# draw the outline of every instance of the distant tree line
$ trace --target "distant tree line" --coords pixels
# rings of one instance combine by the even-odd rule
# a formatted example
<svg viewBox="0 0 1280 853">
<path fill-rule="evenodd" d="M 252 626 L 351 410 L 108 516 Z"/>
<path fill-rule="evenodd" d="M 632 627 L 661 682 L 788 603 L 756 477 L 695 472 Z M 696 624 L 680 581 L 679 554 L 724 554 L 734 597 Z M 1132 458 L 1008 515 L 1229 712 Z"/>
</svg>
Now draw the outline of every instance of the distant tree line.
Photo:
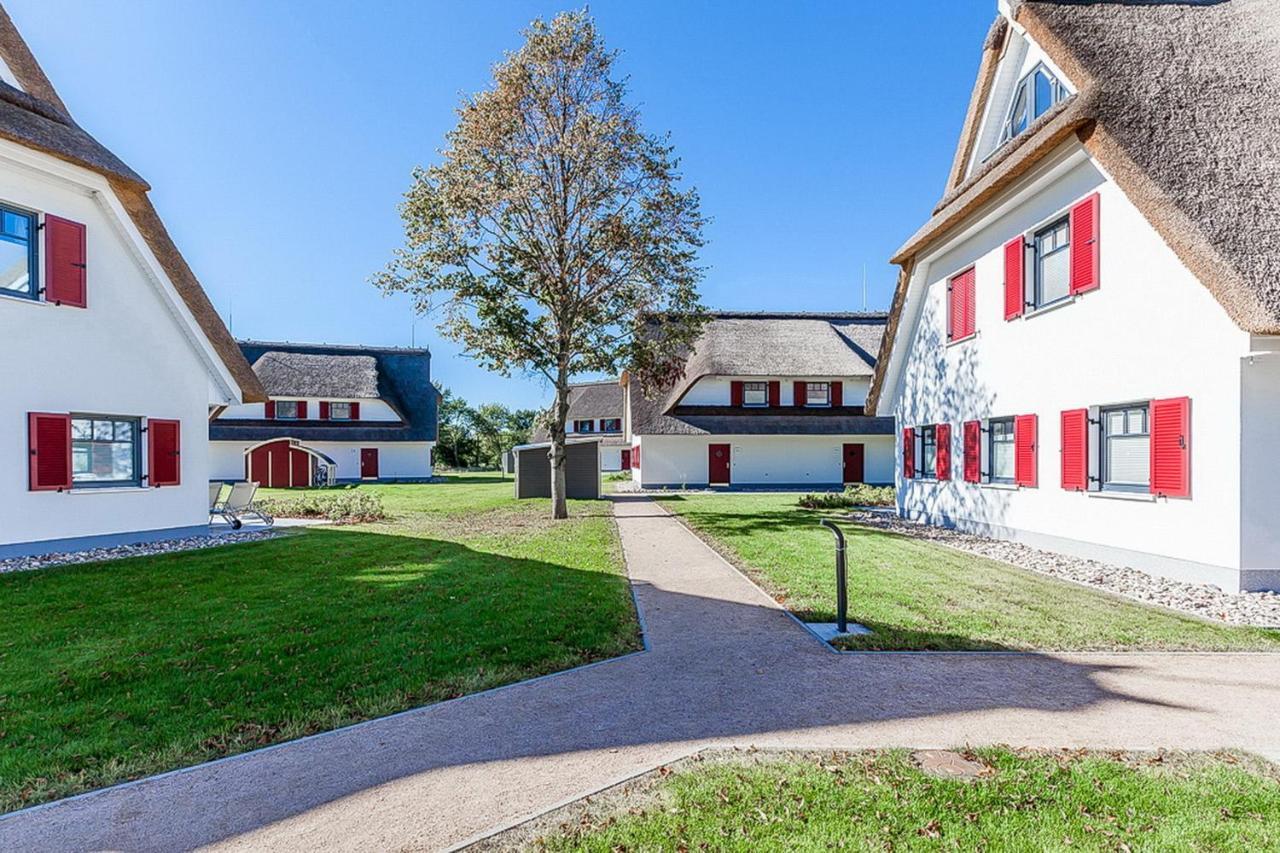
<svg viewBox="0 0 1280 853">
<path fill-rule="evenodd" d="M 439 433 L 435 453 L 436 465 L 455 468 L 496 468 L 500 466 L 502 454 L 514 446 L 528 442 L 538 413 L 529 409 L 510 409 L 502 404 L 490 403 L 473 407 L 446 387 L 441 389 L 442 399 L 439 411 Z"/>
</svg>

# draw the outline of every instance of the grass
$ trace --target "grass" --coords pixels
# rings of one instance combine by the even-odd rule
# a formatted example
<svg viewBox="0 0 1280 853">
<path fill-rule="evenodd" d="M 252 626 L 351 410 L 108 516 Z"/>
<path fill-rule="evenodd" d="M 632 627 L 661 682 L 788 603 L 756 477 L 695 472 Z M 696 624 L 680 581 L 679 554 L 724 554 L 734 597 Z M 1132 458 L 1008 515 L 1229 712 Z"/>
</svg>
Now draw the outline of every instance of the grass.
<svg viewBox="0 0 1280 853">
<path fill-rule="evenodd" d="M 1017 752 L 992 747 L 968 754 L 986 764 L 989 774 L 970 781 L 934 778 L 919 772 L 909 754 L 899 751 L 795 756 L 736 756 L 688 762 L 585 816 L 549 829 L 534 845 L 555 850 L 618 851 L 659 850 L 783 851 L 798 850 L 1200 850 L 1247 851 L 1280 848 L 1280 785 L 1259 762 L 1232 754 L 1179 756 Z"/>
<path fill-rule="evenodd" d="M 257 543 L 0 576 L 5 615 L 0 631 L 0 809 L 9 810 L 100 786 L 199 762 L 639 649 L 638 629 L 610 507 L 604 502 L 573 503 L 570 522 L 551 523 L 547 501 L 515 502 L 510 480 L 471 475 L 442 484 L 358 487 L 380 493 L 391 517 L 382 523 L 337 528 L 319 528 Z"/>
<path fill-rule="evenodd" d="M 844 648 L 895 650 L 1167 650 L 1280 650 L 1280 632 L 1219 624 L 1130 601 L 927 542 L 864 527 L 843 524 L 848 542 L 849 618 L 874 630 L 872 635 L 841 640 Z M 804 621 L 835 621 L 834 543 L 832 533 L 818 526 L 819 519 L 838 514 L 797 508 L 795 495 L 772 493 L 674 496 L 662 499 L 666 505 Z"/>
</svg>

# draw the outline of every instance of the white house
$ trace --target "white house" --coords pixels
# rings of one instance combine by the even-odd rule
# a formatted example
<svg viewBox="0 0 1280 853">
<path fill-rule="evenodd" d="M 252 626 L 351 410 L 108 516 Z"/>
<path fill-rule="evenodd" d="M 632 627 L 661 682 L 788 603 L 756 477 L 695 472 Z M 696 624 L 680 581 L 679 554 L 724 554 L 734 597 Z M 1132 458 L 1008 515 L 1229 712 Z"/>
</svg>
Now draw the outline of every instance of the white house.
<svg viewBox="0 0 1280 853">
<path fill-rule="evenodd" d="M 683 377 L 668 390 L 649 392 L 625 375 L 624 428 L 631 444 L 630 461 L 633 481 L 648 489 L 691 486 L 831 488 L 851 483 L 892 483 L 894 444 L 892 418 L 867 417 L 863 408 L 886 320 L 882 314 L 747 313 L 714 313 L 687 361 Z"/>
<path fill-rule="evenodd" d="M 406 482 L 430 480 L 433 470 L 433 450 L 437 437 L 438 392 L 430 378 L 430 352 L 420 349 L 243 341 L 239 346 L 270 397 L 264 402 L 249 403 L 220 410 L 209 425 L 213 478 L 231 481 L 245 479 L 270 487 L 300 487 L 362 481 Z"/>
<path fill-rule="evenodd" d="M 208 532 L 208 418 L 212 408 L 264 399 L 261 387 L 151 206 L 145 181 L 76 124 L 6 14 L 0 8 L 0 327 L 5 355 L 0 368 L 0 558 Z"/>
<path fill-rule="evenodd" d="M 1280 103 L 1268 94 L 1280 86 L 1280 5 L 1266 0 L 1213 3 L 1028 3 L 999 5 L 943 198 L 928 221 L 892 259 L 902 269 L 870 402 L 875 412 L 895 415 L 901 430 L 896 474 L 900 514 L 1233 590 L 1280 589 L 1280 161 Z"/>
<path fill-rule="evenodd" d="M 624 390 L 618 378 L 576 384 L 570 387 L 568 399 L 569 407 L 566 425 L 566 440 L 598 439 L 600 464 L 600 470 L 608 473 L 631 470 L 631 455 L 630 444 L 623 431 Z M 539 426 L 533 431 L 531 442 L 537 444 L 549 442 L 550 436 L 545 427 Z"/>
</svg>

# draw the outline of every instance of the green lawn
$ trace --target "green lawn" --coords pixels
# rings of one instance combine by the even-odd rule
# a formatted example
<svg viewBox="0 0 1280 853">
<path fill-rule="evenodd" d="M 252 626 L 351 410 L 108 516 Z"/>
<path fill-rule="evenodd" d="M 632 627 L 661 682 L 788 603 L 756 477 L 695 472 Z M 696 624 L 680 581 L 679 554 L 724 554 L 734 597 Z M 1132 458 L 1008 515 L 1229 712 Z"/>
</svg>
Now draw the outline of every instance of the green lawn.
<svg viewBox="0 0 1280 853">
<path fill-rule="evenodd" d="M 806 756 L 729 756 L 685 763 L 664 778 L 661 774 L 575 819 L 559 820 L 530 846 L 539 849 L 608 851 L 681 850 L 754 851 L 827 850 L 1191 850 L 1250 851 L 1280 848 L 1280 789 L 1270 768 L 1240 755 L 1181 756 L 1018 753 L 1003 749 L 982 749 L 971 755 L 988 765 L 989 774 L 970 781 L 936 779 L 920 773 L 908 753 L 898 751 Z"/>
<path fill-rule="evenodd" d="M 848 540 L 849 618 L 874 630 L 874 635 L 840 641 L 845 648 L 913 650 L 1039 649 L 1044 650 L 1178 649 L 1185 650 L 1280 650 L 1280 631 L 1226 626 L 1129 601 L 926 542 L 859 526 L 843 525 Z M 818 525 L 819 518 L 839 515 L 796 508 L 796 494 L 741 494 L 677 495 L 662 499 L 665 506 L 681 515 L 693 528 L 803 620 L 832 622 L 835 618 L 834 536 Z"/>
<path fill-rule="evenodd" d="M 5 810 L 241 751 L 639 649 L 639 633 L 610 508 L 606 502 L 573 503 L 571 521 L 552 524 L 547 501 L 515 502 L 510 479 L 472 475 L 430 485 L 360 486 L 380 493 L 393 516 L 385 522 L 354 527 L 318 528 L 265 542 L 0 576 L 5 617 L 0 625 L 0 809 Z"/>
</svg>

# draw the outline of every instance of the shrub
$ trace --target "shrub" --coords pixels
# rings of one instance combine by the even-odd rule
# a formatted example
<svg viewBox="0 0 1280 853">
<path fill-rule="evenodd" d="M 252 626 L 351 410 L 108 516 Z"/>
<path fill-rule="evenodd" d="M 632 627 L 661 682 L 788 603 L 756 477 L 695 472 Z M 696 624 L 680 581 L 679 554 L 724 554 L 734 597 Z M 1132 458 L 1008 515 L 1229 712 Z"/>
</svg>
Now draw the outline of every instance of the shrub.
<svg viewBox="0 0 1280 853">
<path fill-rule="evenodd" d="M 307 493 L 295 498 L 275 498 L 262 501 L 263 507 L 272 516 L 290 518 L 323 518 L 340 523 L 353 523 L 380 520 L 387 516 L 379 495 L 361 491 L 346 491 L 332 494 L 318 493 Z"/>
<path fill-rule="evenodd" d="M 802 496 L 798 501 L 799 506 L 809 509 L 836 509 L 860 506 L 892 506 L 895 502 L 895 494 L 893 486 L 872 486 L 865 484 L 853 484 L 846 487 L 843 492 L 821 493 L 812 493 Z"/>
</svg>

